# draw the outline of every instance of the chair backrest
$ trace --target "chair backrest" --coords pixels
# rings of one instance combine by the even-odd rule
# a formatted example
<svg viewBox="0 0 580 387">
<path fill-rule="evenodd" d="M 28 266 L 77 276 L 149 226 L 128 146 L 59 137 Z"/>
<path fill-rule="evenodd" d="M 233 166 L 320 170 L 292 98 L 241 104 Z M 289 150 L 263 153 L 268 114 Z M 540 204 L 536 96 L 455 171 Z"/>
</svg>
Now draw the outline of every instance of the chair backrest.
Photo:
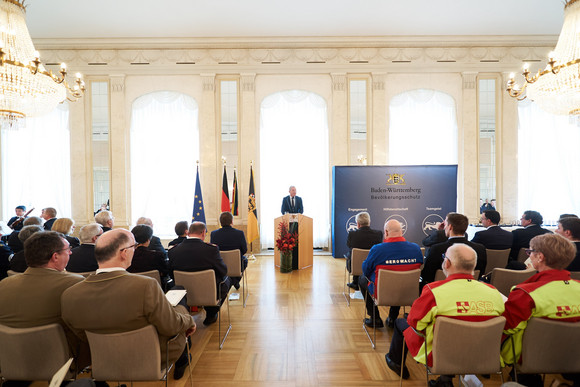
<svg viewBox="0 0 580 387">
<path fill-rule="evenodd" d="M 578 344 L 580 341 L 580 322 L 568 322 L 538 318 L 531 318 L 528 322 L 523 335 L 521 364 L 518 368 L 518 372 L 527 373 L 580 373 L 580 347 Z"/>
<path fill-rule="evenodd" d="M 527 260 L 528 256 L 525 251 L 527 249 L 522 247 L 522 249 L 521 247 L 518 253 L 517 260 L 519 262 L 525 263 L 524 262 Z"/>
<path fill-rule="evenodd" d="M 237 250 L 220 251 L 220 254 L 226 265 L 228 269 L 226 274 L 231 277 L 242 277 L 241 258 L 241 253 L 239 249 L 235 249 Z"/>
<path fill-rule="evenodd" d="M 213 306 L 218 304 L 215 275 L 212 269 L 202 271 L 194 272 L 174 271 L 175 284 L 182 286 L 186 289 L 187 293 L 186 297 L 188 306 Z"/>
<path fill-rule="evenodd" d="M 498 268 L 494 268 L 492 272 L 491 279 L 491 284 L 499 291 L 506 296 L 508 296 L 510 291 L 513 286 L 522 283 L 536 273 L 536 269 L 518 270 L 514 270 Z"/>
<path fill-rule="evenodd" d="M 576 280 L 580 280 L 580 271 L 572 271 L 571 273 L 570 271 L 571 278 Z"/>
<path fill-rule="evenodd" d="M 147 276 L 156 279 L 160 286 L 162 286 L 160 274 L 158 270 L 151 270 L 149 271 L 133 273 L 138 275 Z"/>
<path fill-rule="evenodd" d="M 442 269 L 438 269 L 436 273 L 434 281 L 438 281 L 446 279 L 446 277 Z M 474 279 L 478 279 L 479 278 L 480 270 L 474 270 L 474 274 L 473 275 Z"/>
<path fill-rule="evenodd" d="M 500 250 L 486 249 L 487 259 L 486 268 L 486 272 L 491 272 L 495 268 L 505 268 L 507 265 L 509 257 L 510 249 Z"/>
<path fill-rule="evenodd" d="M 161 368 L 161 355 L 157 331 L 152 324 L 139 329 L 127 332 L 108 334 L 99 334 L 86 331 L 91 353 L 93 378 L 97 380 L 132 381 L 157 380 L 163 377 L 164 372 Z"/>
<path fill-rule="evenodd" d="M 420 247 L 421 251 L 423 257 L 425 257 L 425 253 L 426 249 L 425 247 Z"/>
<path fill-rule="evenodd" d="M 417 269 L 406 271 L 395 271 L 380 269 L 378 275 L 378 279 L 376 283 L 377 288 L 376 291 L 377 298 L 376 300 L 378 305 L 399 306 L 404 306 L 411 305 L 419 295 L 419 281 L 421 270 Z"/>
<path fill-rule="evenodd" d="M 50 381 L 52 377 L 70 357 L 67 340 L 61 325 L 55 323 L 42 326 L 27 328 L 12 328 L 0 324 L 0 364 L 2 377 L 9 380 L 37 380 Z"/>
<path fill-rule="evenodd" d="M 367 257 L 370 250 L 366 249 L 353 248 L 351 254 L 351 274 L 354 276 L 359 276 L 363 274 L 362 268 L 362 264 Z"/>
<path fill-rule="evenodd" d="M 23 273 L 12 270 L 7 270 L 7 275 L 8 277 L 21 274 Z"/>
<path fill-rule="evenodd" d="M 502 315 L 485 321 L 475 322 L 442 317 L 437 318 L 435 325 L 432 348 L 433 366 L 430 370 L 436 374 L 487 374 L 499 372 L 501 368 L 500 359 L 500 347 L 503 330 L 506 320 Z"/>
</svg>

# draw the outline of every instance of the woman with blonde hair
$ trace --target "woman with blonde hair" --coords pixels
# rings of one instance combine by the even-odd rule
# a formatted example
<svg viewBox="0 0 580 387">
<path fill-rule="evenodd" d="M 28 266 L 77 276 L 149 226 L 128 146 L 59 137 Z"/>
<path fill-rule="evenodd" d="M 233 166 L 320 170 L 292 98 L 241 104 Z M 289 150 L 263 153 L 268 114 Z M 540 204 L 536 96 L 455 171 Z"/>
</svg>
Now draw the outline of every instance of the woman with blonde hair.
<svg viewBox="0 0 580 387">
<path fill-rule="evenodd" d="M 80 246 L 80 243 L 79 239 L 70 235 L 73 232 L 75 221 L 69 218 L 59 218 L 53 223 L 51 231 L 59 232 L 65 235 L 65 237 L 69 243 L 71 248 L 74 248 Z"/>
</svg>

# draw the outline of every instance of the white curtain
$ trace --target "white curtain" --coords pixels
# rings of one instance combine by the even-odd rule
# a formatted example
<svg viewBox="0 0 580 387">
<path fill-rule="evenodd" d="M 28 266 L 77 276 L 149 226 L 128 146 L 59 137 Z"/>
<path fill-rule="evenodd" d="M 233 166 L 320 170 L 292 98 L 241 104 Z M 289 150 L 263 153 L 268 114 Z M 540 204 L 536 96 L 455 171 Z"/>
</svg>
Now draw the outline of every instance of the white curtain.
<svg viewBox="0 0 580 387">
<path fill-rule="evenodd" d="M 261 226 L 260 233 L 262 248 L 273 248 L 275 238 L 273 220 L 281 214 L 282 198 L 288 194 L 289 185 L 297 186 L 297 195 L 303 198 L 304 214 L 313 218 L 313 242 L 315 247 L 327 247 L 329 236 L 329 188 L 328 127 L 326 101 L 318 95 L 304 91 L 292 90 L 274 94 L 264 99 L 261 104 L 260 121 L 260 184 L 259 213 Z"/>
<path fill-rule="evenodd" d="M 518 116 L 519 120 L 518 137 L 518 210 L 519 214 L 526 210 L 537 210 L 543 215 L 545 224 L 555 224 L 560 214 L 565 213 L 573 213 L 580 214 L 580 156 L 579 148 L 580 144 L 580 128 L 574 123 L 570 123 L 568 117 L 555 115 L 546 112 L 530 101 L 526 100 L 518 104 Z"/>
<path fill-rule="evenodd" d="M 137 219 L 143 216 L 153 219 L 155 236 L 163 237 L 174 237 L 174 227 L 176 222 L 191 219 L 194 195 L 196 162 L 199 158 L 198 106 L 193 98 L 177 92 L 162 91 L 141 96 L 133 102 L 131 121 L 131 203 L 132 225 L 135 225 Z"/>
<path fill-rule="evenodd" d="M 456 107 L 454 99 L 447 94 L 433 90 L 419 89 L 402 93 L 392 98 L 389 107 L 389 136 L 388 140 L 389 158 L 389 165 L 412 165 L 457 164 L 458 160 Z"/>
<path fill-rule="evenodd" d="M 26 119 L 26 127 L 18 130 L 5 130 L 1 134 L 2 174 L 2 202 L 4 218 L 8 219 L 14 215 L 14 208 L 18 205 L 25 205 L 28 210 L 35 208 L 30 216 L 39 216 L 43 207 L 54 207 L 57 211 L 57 217 L 71 217 L 70 133 L 69 128 L 69 109 L 67 103 L 63 103 L 50 113 L 43 116 Z"/>
</svg>

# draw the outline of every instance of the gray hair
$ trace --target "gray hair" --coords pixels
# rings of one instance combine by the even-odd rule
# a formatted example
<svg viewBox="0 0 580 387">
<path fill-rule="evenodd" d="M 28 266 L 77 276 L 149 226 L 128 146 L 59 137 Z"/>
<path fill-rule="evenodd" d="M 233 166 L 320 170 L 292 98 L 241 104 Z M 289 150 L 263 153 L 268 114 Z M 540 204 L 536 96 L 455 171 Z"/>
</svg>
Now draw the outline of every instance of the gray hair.
<svg viewBox="0 0 580 387">
<path fill-rule="evenodd" d="M 357 214 L 355 219 L 357 223 L 361 225 L 362 226 L 370 226 L 371 221 L 370 216 L 368 212 L 361 212 Z"/>
<path fill-rule="evenodd" d="M 102 227 L 100 224 L 96 223 L 91 223 L 81 227 L 79 234 L 79 238 L 81 243 L 85 244 L 86 243 L 93 243 L 93 238 L 103 232 Z"/>
</svg>

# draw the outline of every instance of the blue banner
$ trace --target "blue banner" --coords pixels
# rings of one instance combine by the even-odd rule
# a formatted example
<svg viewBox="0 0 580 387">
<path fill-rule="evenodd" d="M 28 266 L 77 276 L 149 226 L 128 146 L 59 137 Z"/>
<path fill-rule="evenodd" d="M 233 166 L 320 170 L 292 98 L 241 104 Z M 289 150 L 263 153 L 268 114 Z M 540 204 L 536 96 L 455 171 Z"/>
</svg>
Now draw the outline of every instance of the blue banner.
<svg viewBox="0 0 580 387">
<path fill-rule="evenodd" d="M 421 241 L 432 232 L 436 230 L 439 223 L 443 222 L 447 213 L 456 211 L 457 195 L 457 165 L 435 165 L 431 166 L 333 166 L 332 227 L 332 252 L 334 257 L 342 257 L 349 251 L 346 243 L 348 232 L 357 229 L 355 218 L 359 212 L 366 211 L 371 215 L 371 228 L 382 231 L 385 221 L 392 219 L 398 219 L 403 227 L 404 236 L 407 240 L 421 245 Z"/>
</svg>

